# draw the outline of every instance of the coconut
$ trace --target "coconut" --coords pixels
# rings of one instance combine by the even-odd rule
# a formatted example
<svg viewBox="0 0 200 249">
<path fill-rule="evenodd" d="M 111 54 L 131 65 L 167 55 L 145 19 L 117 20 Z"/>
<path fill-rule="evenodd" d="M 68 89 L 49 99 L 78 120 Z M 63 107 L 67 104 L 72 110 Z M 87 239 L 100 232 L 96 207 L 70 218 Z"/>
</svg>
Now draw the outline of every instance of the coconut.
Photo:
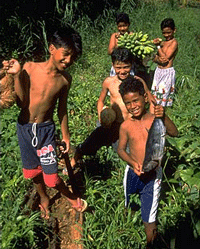
<svg viewBox="0 0 200 249">
<path fill-rule="evenodd" d="M 107 128 L 110 127 L 115 120 L 116 119 L 116 115 L 115 111 L 111 108 L 108 107 L 104 107 L 101 112 L 100 114 L 100 118 L 101 124 L 102 126 Z"/>
</svg>

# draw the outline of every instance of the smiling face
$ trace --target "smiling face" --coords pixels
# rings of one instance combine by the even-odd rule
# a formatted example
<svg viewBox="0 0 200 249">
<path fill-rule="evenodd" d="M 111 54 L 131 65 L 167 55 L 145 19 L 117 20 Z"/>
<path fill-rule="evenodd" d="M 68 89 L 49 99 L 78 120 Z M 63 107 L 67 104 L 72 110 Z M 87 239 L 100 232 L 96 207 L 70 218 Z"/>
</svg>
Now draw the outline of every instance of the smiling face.
<svg viewBox="0 0 200 249">
<path fill-rule="evenodd" d="M 52 59 L 54 65 L 59 71 L 63 71 L 67 68 L 73 63 L 74 59 L 74 54 L 72 50 L 67 48 L 57 48 L 53 45 L 50 46 L 50 51 Z"/>
<path fill-rule="evenodd" d="M 173 29 L 169 27 L 166 27 L 162 29 L 162 32 L 163 36 L 166 40 L 167 41 L 168 41 L 174 38 L 174 34 L 176 30 L 173 30 Z"/>
<path fill-rule="evenodd" d="M 137 119 L 141 118 L 143 114 L 145 111 L 145 105 L 147 101 L 147 99 L 146 92 L 144 95 L 140 95 L 139 92 L 129 92 L 123 96 L 123 100 L 126 107 L 128 111 L 133 117 Z"/>
<path fill-rule="evenodd" d="M 123 35 L 127 32 L 128 32 L 129 27 L 129 23 L 121 22 L 120 21 L 117 25 L 118 30 L 121 36 L 122 35 Z"/>
<path fill-rule="evenodd" d="M 132 66 L 131 63 L 122 62 L 118 62 L 116 61 L 113 65 L 114 68 L 117 76 L 119 80 L 123 80 L 127 78 L 130 75 L 131 67 Z"/>
</svg>

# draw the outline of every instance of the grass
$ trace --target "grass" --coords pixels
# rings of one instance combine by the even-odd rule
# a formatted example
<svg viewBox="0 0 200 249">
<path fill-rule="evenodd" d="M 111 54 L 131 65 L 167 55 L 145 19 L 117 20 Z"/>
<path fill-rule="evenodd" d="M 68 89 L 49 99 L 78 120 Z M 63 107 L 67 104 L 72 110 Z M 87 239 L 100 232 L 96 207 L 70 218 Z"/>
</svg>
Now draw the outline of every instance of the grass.
<svg viewBox="0 0 200 249">
<path fill-rule="evenodd" d="M 199 178 L 199 161 L 200 93 L 200 70 L 199 23 L 199 8 L 179 8 L 175 0 L 173 6 L 169 3 L 163 3 L 135 5 L 135 1 L 122 1 L 121 8 L 129 14 L 131 22 L 131 30 L 142 31 L 149 34 L 150 39 L 161 35 L 160 26 L 162 19 L 169 16 L 174 18 L 177 28 L 176 37 L 179 43 L 179 50 L 174 64 L 177 78 L 177 90 L 173 108 L 167 111 L 169 115 L 178 127 L 180 135 L 177 139 L 168 139 L 168 143 L 164 171 L 165 175 L 163 184 L 162 199 L 158 211 L 159 230 L 171 244 L 171 248 L 181 248 L 189 242 L 196 249 L 200 234 L 200 218 L 198 214 L 199 204 L 199 188 L 195 189 L 193 180 Z M 123 179 L 125 164 L 112 149 L 103 147 L 97 154 L 95 158 L 85 157 L 84 162 L 87 166 L 85 170 L 85 180 L 86 190 L 85 195 L 90 207 L 91 212 L 85 213 L 84 230 L 83 237 L 85 248 L 113 248 L 117 249 L 130 248 L 145 248 L 145 235 L 139 209 L 134 215 L 124 208 Z M 81 17 L 73 24 L 80 33 L 83 39 L 83 56 L 69 69 L 73 77 L 73 81 L 68 101 L 69 119 L 69 124 L 71 136 L 71 143 L 75 146 L 83 141 L 96 126 L 97 116 L 96 103 L 98 99 L 102 82 L 109 74 L 111 63 L 110 58 L 107 54 L 107 48 L 110 36 L 116 29 L 113 10 L 107 10 L 93 22 L 86 16 Z M 41 246 L 44 241 L 40 241 L 36 230 L 44 228 L 44 224 L 40 223 L 35 212 L 25 217 L 22 205 L 24 196 L 31 182 L 23 180 L 21 168 L 22 167 L 16 133 L 16 122 L 19 111 L 18 107 L 14 106 L 8 110 L 1 111 L 1 204 L 2 248 L 37 248 L 39 240 Z M 35 49 L 31 39 L 36 39 L 37 35 L 35 31 L 36 21 L 33 27 L 29 28 L 22 23 L 18 23 L 19 27 L 24 26 L 22 34 L 26 43 L 21 46 L 26 48 L 25 60 L 30 56 Z M 46 43 L 47 20 L 43 20 L 40 24 L 42 35 L 42 45 Z M 186 240 L 185 235 L 179 228 L 186 226 L 191 237 Z M 133 201 L 140 205 L 138 196 L 132 196 Z M 55 113 L 55 118 L 58 133 L 59 129 L 58 120 Z M 194 171 L 190 174 L 186 174 L 191 167 Z M 44 49 L 43 56 L 47 54 Z M 180 236 L 183 242 L 180 242 Z"/>
</svg>

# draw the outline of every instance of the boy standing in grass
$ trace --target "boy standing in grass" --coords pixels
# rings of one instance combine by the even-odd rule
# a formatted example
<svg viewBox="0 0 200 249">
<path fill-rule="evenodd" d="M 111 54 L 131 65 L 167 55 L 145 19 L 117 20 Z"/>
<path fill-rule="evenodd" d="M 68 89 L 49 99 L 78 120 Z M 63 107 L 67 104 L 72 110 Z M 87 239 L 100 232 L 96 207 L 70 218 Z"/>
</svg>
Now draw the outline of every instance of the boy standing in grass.
<svg viewBox="0 0 200 249">
<path fill-rule="evenodd" d="M 112 59 L 113 66 L 116 72 L 116 76 L 107 77 L 104 81 L 102 85 L 102 89 L 97 103 L 97 108 L 99 120 L 100 124 L 101 122 L 100 114 L 103 108 L 104 104 L 108 91 L 110 92 L 110 103 L 112 108 L 116 114 L 116 119 L 109 128 L 102 126 L 96 128 L 84 142 L 77 147 L 75 154 L 71 161 L 72 168 L 76 164 L 78 160 L 82 158 L 83 155 L 95 155 L 98 149 L 99 149 L 103 146 L 107 146 L 111 145 L 117 141 L 119 137 L 119 129 L 122 122 L 127 119 L 130 115 L 125 106 L 121 97 L 119 93 L 119 86 L 123 80 L 125 80 L 130 74 L 131 68 L 133 61 L 133 55 L 128 49 L 119 47 L 114 49 L 111 55 Z M 143 83 L 145 90 L 151 102 L 151 99 L 154 99 L 144 81 L 140 77 L 134 76 Z"/>
<path fill-rule="evenodd" d="M 9 73 L 13 74 L 15 79 L 15 89 L 17 97 L 17 102 L 21 110 L 18 120 L 17 127 L 17 131 L 23 166 L 23 171 L 24 177 L 33 179 L 34 184 L 40 197 L 40 207 L 44 218 L 49 219 L 49 197 L 46 192 L 46 186 L 55 188 L 62 193 L 76 210 L 82 212 L 86 209 L 87 203 L 70 192 L 62 180 L 58 175 L 58 168 L 56 154 L 55 131 L 55 125 L 53 121 L 53 113 L 58 99 L 58 115 L 61 126 L 62 138 L 66 145 L 65 153 L 69 152 L 70 140 L 70 136 L 68 127 L 67 106 L 67 99 L 71 84 L 72 78 L 66 70 L 82 52 L 82 44 L 80 35 L 71 28 L 63 28 L 55 32 L 51 39 L 49 47 L 50 57 L 47 61 L 39 63 L 33 62 L 28 62 L 24 64 L 22 71 L 17 60 L 12 59 L 8 62 L 4 62 L 4 68 Z"/>
<path fill-rule="evenodd" d="M 145 106 L 147 102 L 147 95 L 145 92 L 143 84 L 132 76 L 128 76 L 119 86 L 119 91 L 122 97 L 124 103 L 130 115 L 130 118 L 126 120 L 121 124 L 120 131 L 118 149 L 118 153 L 121 158 L 128 163 L 125 172 L 124 181 L 125 203 L 126 207 L 128 207 L 130 200 L 130 195 L 136 193 L 140 193 L 142 219 L 144 223 L 147 241 L 147 248 L 151 248 L 151 245 L 156 235 L 156 217 L 161 185 L 162 171 L 161 167 L 156 168 L 153 172 L 145 173 L 142 172 L 142 167 L 145 155 L 146 144 L 148 136 L 148 132 L 152 124 L 155 117 L 162 118 L 167 132 L 171 136 L 177 136 L 178 132 L 176 127 L 172 121 L 165 115 L 163 106 L 159 105 L 155 105 L 153 114 L 147 112 Z M 129 147 L 129 154 L 126 150 L 127 144 Z M 134 205 L 130 206 L 134 208 Z"/>
<path fill-rule="evenodd" d="M 117 46 L 119 37 L 124 35 L 126 33 L 130 34 L 133 33 L 129 31 L 129 29 L 130 23 L 128 14 L 121 12 L 123 13 L 118 13 L 116 16 L 116 21 L 118 32 L 115 32 L 111 35 L 108 48 L 108 54 L 111 55 L 113 51 Z M 111 67 L 110 76 L 115 76 L 116 74 L 113 66 Z M 134 71 L 132 67 L 130 74 L 133 75 L 134 75 Z"/>
<path fill-rule="evenodd" d="M 161 38 L 157 38 L 153 40 L 153 44 L 157 45 L 158 51 L 157 55 L 155 56 L 154 60 L 158 65 L 155 71 L 154 76 L 153 83 L 151 89 L 152 93 L 156 99 L 157 103 L 161 103 L 162 106 L 172 106 L 173 101 L 173 97 L 175 89 L 175 71 L 173 67 L 173 62 L 178 51 L 178 41 L 174 38 L 174 34 L 176 31 L 174 20 L 170 18 L 165 18 L 161 23 L 161 27 L 162 33 L 165 39 L 163 42 Z"/>
</svg>

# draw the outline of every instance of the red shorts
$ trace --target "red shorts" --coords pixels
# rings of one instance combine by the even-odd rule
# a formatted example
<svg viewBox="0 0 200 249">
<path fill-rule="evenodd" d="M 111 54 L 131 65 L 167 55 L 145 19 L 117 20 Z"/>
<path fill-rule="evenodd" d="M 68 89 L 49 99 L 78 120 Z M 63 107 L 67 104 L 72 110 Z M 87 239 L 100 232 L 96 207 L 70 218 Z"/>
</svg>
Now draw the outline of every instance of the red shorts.
<svg viewBox="0 0 200 249">
<path fill-rule="evenodd" d="M 61 180 L 57 173 L 49 174 L 45 174 L 44 171 L 43 171 L 41 166 L 39 166 L 33 169 L 27 169 L 23 168 L 23 172 L 24 178 L 28 179 L 32 178 L 31 179 L 37 176 L 42 173 L 43 174 L 43 178 L 45 183 L 48 187 L 54 187 L 60 183 L 61 181 Z"/>
</svg>

